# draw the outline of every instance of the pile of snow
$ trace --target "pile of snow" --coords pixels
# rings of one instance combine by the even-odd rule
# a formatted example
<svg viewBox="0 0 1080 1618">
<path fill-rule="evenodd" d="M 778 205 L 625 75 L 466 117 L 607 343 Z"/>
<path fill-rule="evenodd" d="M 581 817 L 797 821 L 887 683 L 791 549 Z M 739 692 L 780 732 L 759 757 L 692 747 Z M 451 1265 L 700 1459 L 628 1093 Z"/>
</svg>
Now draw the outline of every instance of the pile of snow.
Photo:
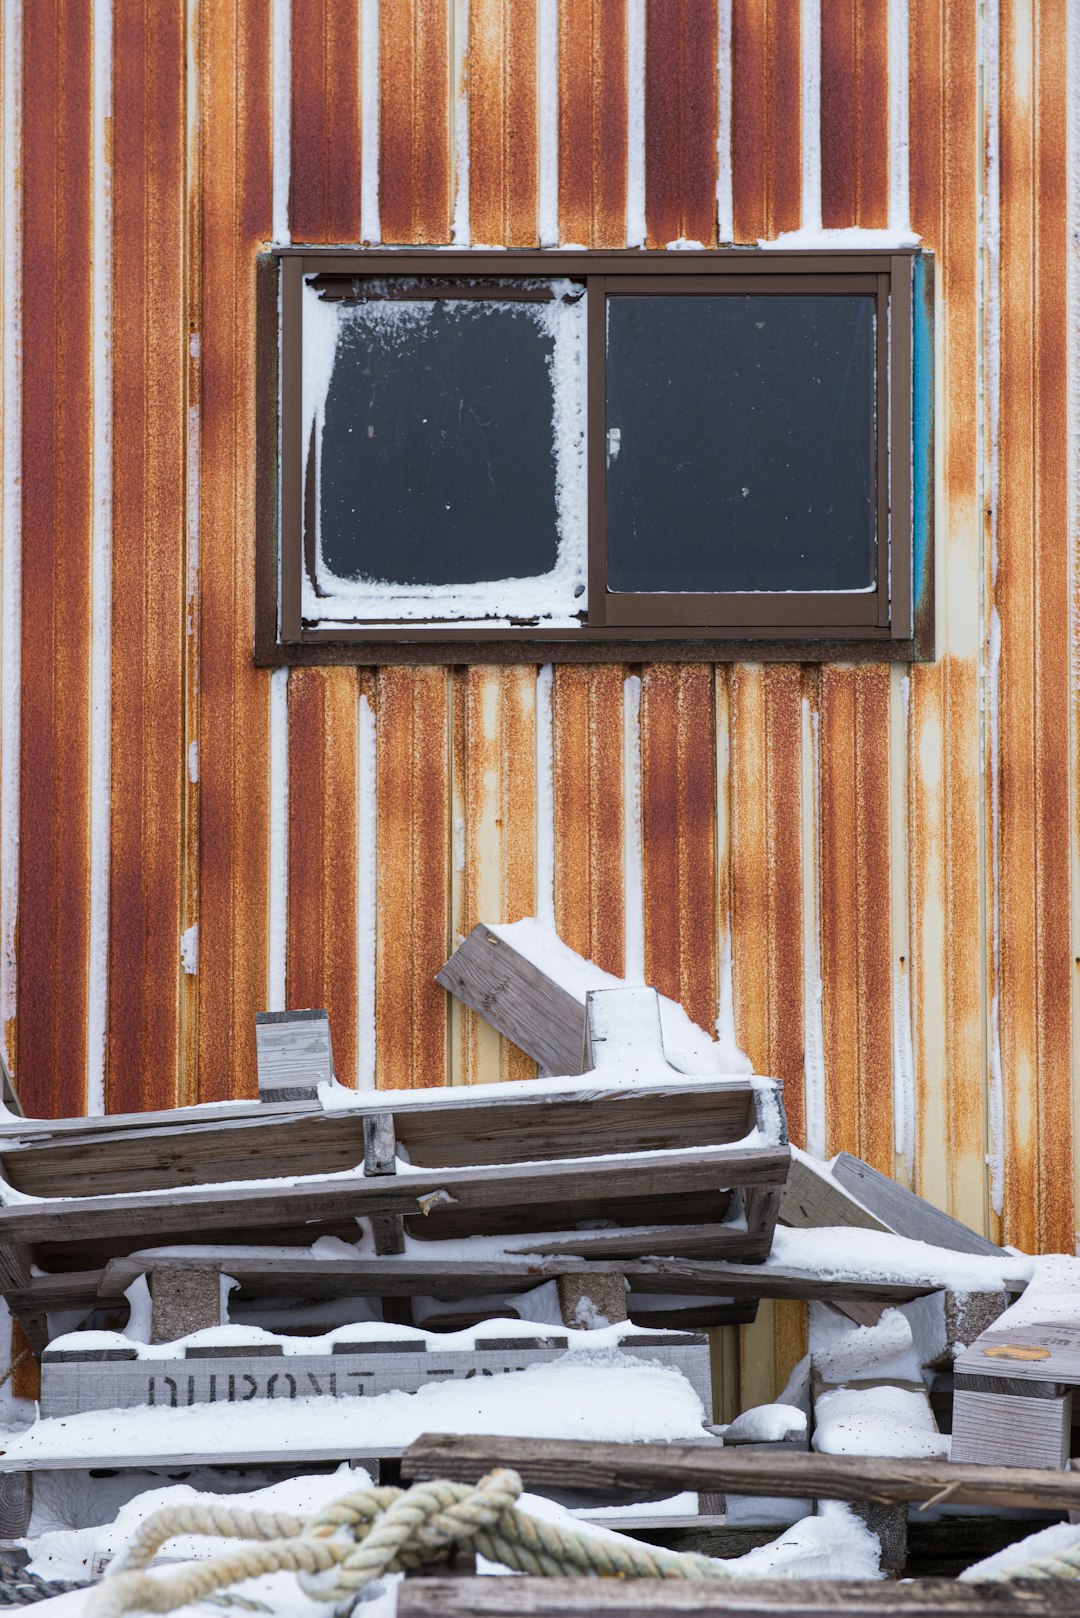
<svg viewBox="0 0 1080 1618">
<path fill-rule="evenodd" d="M 892 1380 L 916 1383 L 930 1380 L 933 1374 L 924 1369 L 944 1361 L 949 1353 L 943 1294 L 935 1293 L 902 1306 L 885 1309 L 877 1323 L 866 1326 L 857 1325 L 827 1304 L 811 1302 L 808 1309 L 810 1350 L 815 1372 L 826 1383 Z"/>
<path fill-rule="evenodd" d="M 1055 1554 L 1080 1544 L 1080 1524 L 1058 1523 L 1021 1539 L 966 1569 L 958 1576 L 962 1581 L 975 1582 L 998 1575 L 1005 1571 L 1051 1554 Z"/>
<path fill-rule="evenodd" d="M 814 1449 L 821 1453 L 895 1457 L 948 1458 L 949 1441 L 938 1431 L 931 1408 L 923 1391 L 890 1386 L 830 1388 L 819 1395 L 815 1403 Z"/>
<path fill-rule="evenodd" d="M 1004 1251 L 1000 1257 L 963 1254 L 890 1233 L 842 1227 L 795 1229 L 777 1226 L 771 1253 L 763 1266 L 801 1271 L 824 1280 L 855 1280 L 931 1287 L 960 1293 L 1001 1291 L 1009 1285 L 1029 1282 L 1036 1261 L 1025 1255 Z M 1080 1266 L 1080 1260 L 1055 1261 Z M 1074 1281 L 1073 1318 L 1076 1309 Z"/>
<path fill-rule="evenodd" d="M 804 1437 L 807 1431 L 807 1417 L 805 1412 L 793 1405 L 782 1403 L 771 1403 L 753 1407 L 743 1412 L 722 1430 L 726 1443 L 769 1443 Z"/>
<path fill-rule="evenodd" d="M 1030 1278 L 1024 1292 L 995 1322 L 992 1328 L 995 1333 L 1036 1325 L 1063 1323 L 1075 1324 L 1080 1314 L 1080 1258 L 1056 1254 L 1038 1256 L 1026 1261 L 1030 1268 Z"/>
</svg>

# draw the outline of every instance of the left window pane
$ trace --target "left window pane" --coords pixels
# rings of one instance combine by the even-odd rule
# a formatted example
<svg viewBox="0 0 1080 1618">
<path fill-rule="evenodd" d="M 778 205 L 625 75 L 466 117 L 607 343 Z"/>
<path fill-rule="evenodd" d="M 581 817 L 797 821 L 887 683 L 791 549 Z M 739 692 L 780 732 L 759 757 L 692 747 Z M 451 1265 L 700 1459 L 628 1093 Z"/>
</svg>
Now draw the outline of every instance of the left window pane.
<svg viewBox="0 0 1080 1618">
<path fill-rule="evenodd" d="M 310 282 L 304 290 L 304 489 L 306 570 L 304 616 L 319 623 L 416 620 L 578 622 L 585 606 L 585 318 L 583 289 L 565 283 L 531 287 L 511 298 L 496 285 L 479 297 L 431 296 L 403 281 L 390 288 L 370 287 L 356 302 L 327 299 Z"/>
</svg>

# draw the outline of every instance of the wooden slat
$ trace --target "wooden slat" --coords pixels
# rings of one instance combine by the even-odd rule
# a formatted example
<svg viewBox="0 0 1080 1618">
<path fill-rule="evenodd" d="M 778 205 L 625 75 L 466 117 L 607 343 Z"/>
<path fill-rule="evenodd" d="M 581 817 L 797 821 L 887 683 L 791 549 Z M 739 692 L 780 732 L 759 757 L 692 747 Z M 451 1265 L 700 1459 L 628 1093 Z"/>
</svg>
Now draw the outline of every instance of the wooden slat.
<svg viewBox="0 0 1080 1618">
<path fill-rule="evenodd" d="M 107 1064 L 107 1105 L 115 1110 L 170 1106 L 183 1095 L 181 936 L 186 925 L 180 851 L 185 846 L 185 656 L 187 625 L 185 349 L 187 334 L 184 252 L 186 165 L 184 90 L 185 9 L 180 0 L 149 6 L 145 0 L 118 0 L 114 10 L 113 141 L 113 527 L 122 540 L 112 550 L 111 802 Z"/>
<path fill-rule="evenodd" d="M 559 88 L 559 231 L 562 242 L 592 247 L 625 246 L 627 159 L 626 0 L 559 0 L 558 72 Z"/>
<path fill-rule="evenodd" d="M 383 241 L 390 243 L 436 244 L 450 240 L 451 216 L 451 147 L 450 124 L 451 90 L 450 31 L 446 0 L 380 0 L 380 118 L 379 207 Z"/>
<path fill-rule="evenodd" d="M 329 1014 L 337 1076 L 344 1084 L 354 1084 L 357 1071 L 357 683 L 354 669 L 293 669 L 288 685 L 289 753 L 288 923 L 286 996 L 289 1009 L 325 1008 Z"/>
<path fill-rule="evenodd" d="M 651 1487 L 673 1492 L 684 1489 L 752 1495 L 897 1503 L 927 1501 L 949 1488 L 951 1504 L 994 1508 L 1033 1507 L 1070 1511 L 1080 1504 L 1080 1475 L 1009 1467 L 993 1468 L 926 1460 L 830 1455 L 793 1451 L 742 1453 L 736 1448 L 680 1443 L 639 1443 L 624 1445 L 568 1440 L 425 1434 L 404 1452 L 402 1474 L 413 1479 L 440 1477 L 473 1482 L 494 1465 L 511 1466 L 520 1473 L 527 1489 L 564 1488 L 569 1476 L 578 1490 Z"/>
<path fill-rule="evenodd" d="M 711 246 L 716 242 L 717 95 L 717 7 L 711 0 L 646 0 L 645 139 L 646 230 L 649 247 L 663 247 L 672 240 L 687 239 Z"/>
<path fill-rule="evenodd" d="M 735 242 L 752 242 L 798 228 L 801 214 L 801 76 L 799 7 L 786 0 L 732 0 L 732 181 Z"/>
<path fill-rule="evenodd" d="M 856 1200 L 853 1191 L 841 1187 L 833 1178 L 825 1164 L 794 1153 L 781 1204 L 780 1221 L 794 1228 L 845 1227 L 879 1230 L 891 1228 Z"/>
<path fill-rule="evenodd" d="M 821 687 L 821 927 L 827 1143 L 829 1151 L 848 1149 L 884 1172 L 893 1167 L 892 1026 L 889 836 L 889 674 L 886 666 L 864 665 L 857 668 L 825 667 Z"/>
<path fill-rule="evenodd" d="M 897 1233 L 909 1238 L 955 1251 L 990 1256 L 1001 1256 L 1001 1248 L 866 1164 L 846 1153 L 840 1153 L 831 1166 L 831 1172 L 839 1183 Z"/>
<path fill-rule="evenodd" d="M 289 221 L 292 240 L 299 242 L 358 242 L 360 235 L 360 170 L 361 156 L 359 0 L 293 0 L 291 24 L 290 190 Z"/>
<path fill-rule="evenodd" d="M 536 897 L 536 677 L 534 667 L 474 665 L 463 671 L 455 693 L 463 710 L 460 744 L 455 746 L 455 775 L 460 774 L 461 839 L 464 868 L 460 875 L 460 901 L 454 932 L 467 934 L 484 918 L 512 921 L 534 913 Z M 521 1079 L 536 1076 L 535 1053 L 499 1037 L 489 1020 L 461 1006 L 457 1027 L 458 1066 L 454 1076 L 467 1081 Z M 501 953 L 496 946 L 488 945 L 488 954 Z M 580 1070 L 554 1067 L 553 1072 Z"/>
<path fill-rule="evenodd" d="M 584 1004 L 479 921 L 438 973 L 438 982 L 485 1022 L 530 1055 L 548 1074 L 573 1075 L 582 1072 L 585 1014 Z"/>
<path fill-rule="evenodd" d="M 200 840 L 199 1097 L 207 1101 L 257 1093 L 253 1017 L 267 1006 L 269 875 L 269 675 L 251 663 L 254 592 L 256 382 L 255 251 L 271 234 L 270 30 L 262 0 L 236 0 L 206 11 L 201 26 L 202 278 L 201 340 L 200 595 Z"/>
<path fill-rule="evenodd" d="M 801 1146 L 805 1139 L 801 774 L 802 762 L 802 686 L 798 667 L 746 665 L 732 669 L 730 685 L 731 773 L 731 837 L 733 965 L 736 1027 L 740 1042 L 757 1071 L 782 1078 L 791 1139 Z"/>
<path fill-rule="evenodd" d="M 624 967 L 623 814 L 623 670 L 617 665 L 560 665 L 555 668 L 552 691 L 555 811 L 555 927 L 564 943 L 604 969 L 621 977 Z"/>
<path fill-rule="evenodd" d="M 911 972 L 916 1111 L 915 1189 L 973 1226 L 981 1227 L 988 1211 L 983 1083 L 987 1067 L 984 992 L 983 834 L 980 826 L 985 780 L 979 712 L 979 664 L 985 630 L 972 580 L 980 578 L 982 522 L 978 477 L 979 385 L 979 309 L 978 190 L 981 178 L 977 14 L 942 0 L 913 0 L 910 18 L 910 190 L 913 227 L 935 253 L 940 296 L 937 324 L 937 362 L 948 407 L 937 424 L 943 459 L 939 531 L 948 537 L 937 600 L 938 661 L 911 669 L 909 829 L 912 952 Z"/>
<path fill-rule="evenodd" d="M 684 1614 L 704 1618 L 737 1613 L 749 1618 L 906 1618 L 982 1618 L 989 1610 L 1003 1618 L 1062 1618 L 1071 1612 L 1069 1587 L 1045 1583 L 978 1585 L 938 1579 L 899 1584 L 858 1581 L 759 1581 L 702 1579 L 645 1580 L 629 1584 L 621 1580 L 522 1577 L 501 1579 L 462 1577 L 406 1579 L 398 1596 L 398 1618 L 428 1618 L 436 1612 L 447 1618 L 614 1618 L 683 1618 Z"/>
<path fill-rule="evenodd" d="M 93 474 L 91 261 L 91 18 L 88 8 L 62 0 L 46 0 L 23 9 L 22 242 L 21 648 L 21 751 L 19 773 L 18 1015 L 16 1073 L 24 1105 L 32 1114 L 49 1115 L 85 1110 L 89 937 L 90 662 Z M 76 264 L 83 269 L 73 282 L 58 267 Z"/>
<path fill-rule="evenodd" d="M 449 711 L 450 674 L 445 669 L 434 667 L 381 669 L 378 690 L 376 1043 L 377 1081 L 381 1086 L 414 1087 L 444 1084 L 447 1074 L 447 998 L 434 979 L 446 960 L 449 913 L 449 802 L 450 780 Z"/>
<path fill-rule="evenodd" d="M 718 939 L 716 877 L 716 783 L 714 682 L 711 669 L 705 664 L 647 665 L 643 672 L 640 714 L 644 944 L 645 976 L 660 992 L 681 1003 L 698 1026 L 713 1029 L 718 1009 Z"/>
<path fill-rule="evenodd" d="M 485 244 L 524 247 L 537 243 L 538 136 L 536 0 L 470 0 L 468 15 L 469 109 L 469 197 L 472 241 Z"/>
<path fill-rule="evenodd" d="M 1065 16 L 1023 0 L 1005 0 L 1001 14 L 1001 263 L 1000 444 L 995 599 L 1001 629 L 998 803 L 1000 974 L 996 985 L 1004 1099 L 1004 1240 L 1030 1248 L 1071 1250 L 1073 1219 L 1071 1100 L 1071 1010 L 1069 761 L 1070 593 L 1068 473 L 1062 449 L 1068 429 L 1066 286 L 1068 272 L 1065 50 Z"/>
<path fill-rule="evenodd" d="M 886 228 L 889 209 L 889 0 L 821 0 L 821 187 L 822 221 L 824 228 Z"/>
</svg>

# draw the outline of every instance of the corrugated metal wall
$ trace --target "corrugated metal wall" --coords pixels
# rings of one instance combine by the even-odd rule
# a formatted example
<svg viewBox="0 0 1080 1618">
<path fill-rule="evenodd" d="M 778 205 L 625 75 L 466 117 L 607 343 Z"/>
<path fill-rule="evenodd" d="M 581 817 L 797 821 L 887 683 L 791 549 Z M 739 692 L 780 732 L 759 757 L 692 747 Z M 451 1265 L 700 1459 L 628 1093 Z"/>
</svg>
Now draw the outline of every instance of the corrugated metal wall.
<svg viewBox="0 0 1080 1618">
<path fill-rule="evenodd" d="M 0 988 L 9 1050 L 28 1111 L 153 1107 L 254 1092 L 253 1014 L 279 1004 L 328 1006 L 341 1076 L 421 1085 L 528 1074 L 528 1064 L 432 984 L 449 947 L 479 917 L 548 916 L 571 945 L 613 971 L 639 970 L 706 1024 L 728 1015 L 757 1068 L 785 1079 L 793 1135 L 822 1150 L 852 1149 L 974 1224 L 1022 1245 L 1073 1248 L 1080 946 L 1077 466 L 1080 12 L 1073 0 L 290 0 L 5 0 L 3 8 L 3 526 L 0 676 Z M 596 245 L 745 242 L 797 230 L 910 226 L 937 255 L 937 662 L 923 666 L 677 665 L 257 670 L 253 663 L 256 250 L 272 241 Z M 765 1310 L 742 1359 L 742 1397 L 763 1394 L 799 1349 L 798 1314 Z"/>
</svg>

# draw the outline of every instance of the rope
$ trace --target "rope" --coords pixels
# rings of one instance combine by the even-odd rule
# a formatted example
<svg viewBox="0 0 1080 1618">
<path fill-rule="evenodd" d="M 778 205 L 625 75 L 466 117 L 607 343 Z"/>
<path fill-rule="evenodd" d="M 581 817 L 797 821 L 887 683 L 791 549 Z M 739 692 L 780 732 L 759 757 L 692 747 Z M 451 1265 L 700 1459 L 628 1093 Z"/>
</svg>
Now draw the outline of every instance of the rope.
<svg viewBox="0 0 1080 1618">
<path fill-rule="evenodd" d="M 17 1568 L 8 1563 L 0 1562 L 0 1606 L 19 1606 L 42 1600 L 78 1589 L 88 1588 L 84 1581 L 48 1580 L 23 1568 Z"/>
<path fill-rule="evenodd" d="M 1077 1580 L 1080 1576 L 1080 1540 L 1073 1544 L 1023 1563 L 1009 1565 L 998 1571 L 984 1575 L 986 1582 L 1009 1582 L 1019 1580 Z"/>
<path fill-rule="evenodd" d="M 386 1573 L 415 1570 L 465 1544 L 485 1558 L 521 1573 L 629 1578 L 731 1578 L 737 1576 L 725 1563 L 700 1555 L 667 1551 L 618 1536 L 601 1537 L 532 1517 L 515 1505 L 523 1487 L 516 1472 L 498 1468 L 472 1486 L 438 1480 L 404 1489 L 377 1487 L 358 1490 L 331 1502 L 313 1518 L 238 1509 L 212 1503 L 164 1508 L 145 1521 L 126 1551 L 91 1595 L 85 1618 L 118 1618 L 135 1610 L 166 1614 L 229 1585 L 282 1569 L 295 1572 L 306 1595 L 350 1608 L 361 1590 Z M 246 1541 L 236 1550 L 158 1578 L 144 1572 L 162 1545 L 179 1534 L 213 1535 Z"/>
<path fill-rule="evenodd" d="M 21 1351 L 15 1358 L 10 1366 L 0 1376 L 0 1388 L 6 1383 L 18 1367 L 32 1352 L 31 1348 L 28 1346 Z"/>
</svg>

